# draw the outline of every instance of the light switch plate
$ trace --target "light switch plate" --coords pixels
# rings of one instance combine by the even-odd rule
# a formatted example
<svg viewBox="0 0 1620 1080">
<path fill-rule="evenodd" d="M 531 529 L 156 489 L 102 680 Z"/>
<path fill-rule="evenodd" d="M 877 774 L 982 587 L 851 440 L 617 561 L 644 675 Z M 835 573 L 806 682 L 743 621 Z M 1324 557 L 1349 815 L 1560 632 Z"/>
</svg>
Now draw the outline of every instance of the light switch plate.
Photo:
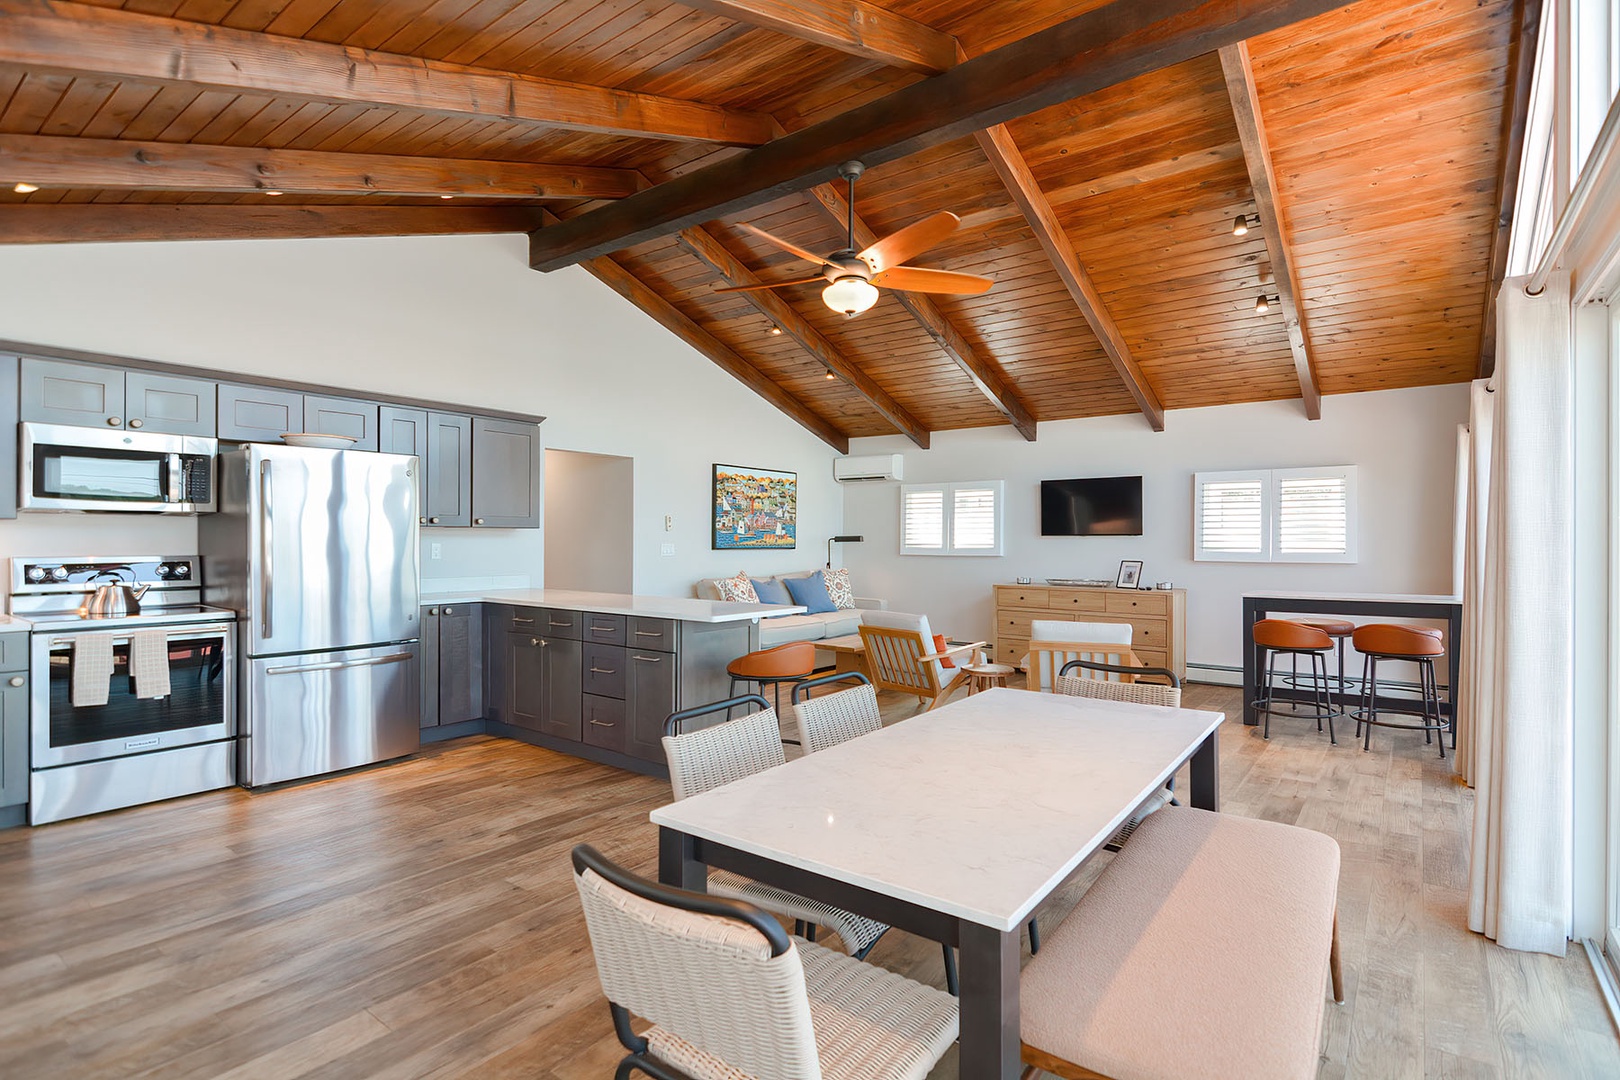
<svg viewBox="0 0 1620 1080">
<path fill-rule="evenodd" d="M 436 542 L 430 544 L 430 560 L 441 560 L 442 549 L 440 543 Z"/>
</svg>

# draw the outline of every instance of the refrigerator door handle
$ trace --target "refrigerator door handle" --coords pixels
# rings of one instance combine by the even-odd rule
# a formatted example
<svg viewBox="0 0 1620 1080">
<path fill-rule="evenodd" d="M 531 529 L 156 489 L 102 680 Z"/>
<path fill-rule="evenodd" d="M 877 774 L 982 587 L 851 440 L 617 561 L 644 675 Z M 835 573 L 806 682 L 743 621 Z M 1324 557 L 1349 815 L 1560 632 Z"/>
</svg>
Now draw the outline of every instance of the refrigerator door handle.
<svg viewBox="0 0 1620 1080">
<path fill-rule="evenodd" d="M 403 662 L 412 659 L 412 653 L 396 653 L 382 656 L 350 661 L 327 662 L 304 665 L 271 667 L 265 669 L 266 675 L 277 675 L 310 672 L 348 669 L 367 666 L 376 666 Z"/>
<path fill-rule="evenodd" d="M 262 634 L 266 640 L 272 636 L 273 521 L 271 483 L 271 462 L 265 459 L 261 464 L 260 490 L 262 507 L 261 522 L 262 610 Z"/>
</svg>

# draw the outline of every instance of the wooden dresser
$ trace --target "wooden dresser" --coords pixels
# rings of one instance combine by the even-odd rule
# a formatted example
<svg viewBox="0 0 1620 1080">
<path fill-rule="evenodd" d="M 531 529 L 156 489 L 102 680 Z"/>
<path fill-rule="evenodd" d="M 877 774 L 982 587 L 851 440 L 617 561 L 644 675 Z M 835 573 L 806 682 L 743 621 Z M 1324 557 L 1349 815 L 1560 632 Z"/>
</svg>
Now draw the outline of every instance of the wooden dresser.
<svg viewBox="0 0 1620 1080">
<path fill-rule="evenodd" d="M 995 624 L 994 657 L 997 662 L 1016 665 L 1027 651 L 1033 620 L 1055 620 L 1128 623 L 1133 626 L 1132 649 L 1148 666 L 1167 667 L 1186 678 L 1185 630 L 1185 590 L 1137 591 L 1106 587 L 1073 587 L 998 585 L 994 587 Z"/>
</svg>

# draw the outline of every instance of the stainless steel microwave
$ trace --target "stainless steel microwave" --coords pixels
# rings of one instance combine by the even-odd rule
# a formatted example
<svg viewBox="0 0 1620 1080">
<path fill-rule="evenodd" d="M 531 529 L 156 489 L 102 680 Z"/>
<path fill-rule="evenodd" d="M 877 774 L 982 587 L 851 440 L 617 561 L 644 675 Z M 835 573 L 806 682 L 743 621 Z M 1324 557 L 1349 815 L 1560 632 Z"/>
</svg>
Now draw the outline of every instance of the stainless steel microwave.
<svg viewBox="0 0 1620 1080">
<path fill-rule="evenodd" d="M 24 422 L 20 427 L 19 508 L 31 511 L 116 511 L 150 513 L 199 513 L 215 511 L 214 465 L 218 441 L 210 438 Z"/>
</svg>

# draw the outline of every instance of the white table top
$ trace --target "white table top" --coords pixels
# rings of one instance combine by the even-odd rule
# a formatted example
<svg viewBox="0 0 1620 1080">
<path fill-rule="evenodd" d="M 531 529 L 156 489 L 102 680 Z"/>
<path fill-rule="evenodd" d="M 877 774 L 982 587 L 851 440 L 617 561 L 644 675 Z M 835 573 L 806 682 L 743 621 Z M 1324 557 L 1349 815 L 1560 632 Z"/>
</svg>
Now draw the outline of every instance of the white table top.
<svg viewBox="0 0 1620 1080">
<path fill-rule="evenodd" d="M 1387 602 L 1438 604 L 1461 604 L 1461 598 L 1455 595 L 1395 594 L 1371 593 L 1335 593 L 1250 591 L 1242 594 L 1245 598 L 1279 599 L 1283 600 L 1294 599 L 1320 601 Z"/>
<path fill-rule="evenodd" d="M 650 813 L 653 823 L 1007 932 L 1021 925 L 1043 898 L 1113 834 L 1128 817 L 1225 718 L 1222 713 L 1153 707 L 996 688 Z"/>
<path fill-rule="evenodd" d="M 478 590 L 421 594 L 420 603 L 428 604 L 488 602 L 696 622 L 715 623 L 756 620 L 767 616 L 804 613 L 804 606 L 755 604 L 672 597 L 620 594 L 554 589 L 516 589 L 485 591 Z"/>
</svg>

